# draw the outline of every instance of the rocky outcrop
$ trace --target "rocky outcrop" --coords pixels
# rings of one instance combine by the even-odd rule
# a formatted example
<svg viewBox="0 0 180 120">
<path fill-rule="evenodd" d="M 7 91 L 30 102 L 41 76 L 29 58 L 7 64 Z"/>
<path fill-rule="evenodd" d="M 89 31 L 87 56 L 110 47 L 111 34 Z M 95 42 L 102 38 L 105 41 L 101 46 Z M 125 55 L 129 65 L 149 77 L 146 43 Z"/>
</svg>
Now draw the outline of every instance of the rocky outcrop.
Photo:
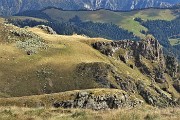
<svg viewBox="0 0 180 120">
<path fill-rule="evenodd" d="M 45 43 L 45 41 L 40 37 L 36 34 L 23 28 L 19 28 L 13 25 L 9 24 L 1 23 L 0 26 L 1 29 L 0 34 L 4 36 L 2 38 L 1 36 L 1 41 L 3 41 L 5 43 L 11 43 L 15 42 L 16 47 L 25 51 L 27 55 L 30 55 L 38 53 L 39 50 L 42 49 L 47 49 L 48 47 L 47 43 Z"/>
<path fill-rule="evenodd" d="M 79 76 L 81 76 L 93 80 L 98 83 L 101 87 L 106 88 L 110 88 L 121 89 L 127 92 L 135 93 L 137 90 L 136 84 L 134 79 L 123 75 L 117 72 L 115 67 L 112 66 L 108 64 L 102 63 L 98 63 L 99 62 L 95 63 L 83 63 L 78 65 L 76 69 L 77 72 L 75 73 Z"/>
<path fill-rule="evenodd" d="M 117 72 L 115 67 L 105 63 L 100 63 L 96 62 L 98 63 L 83 63 L 78 65 L 77 68 L 77 75 L 80 76 L 93 80 L 98 83 L 101 87 L 106 88 L 110 88 L 121 89 L 127 92 L 135 93 L 137 90 L 136 86 L 135 81 L 134 79 L 127 76 L 125 76 Z"/>
<path fill-rule="evenodd" d="M 150 76 L 156 81 L 162 83 L 166 81 L 165 78 L 164 73 L 167 72 L 173 77 L 175 77 L 177 73 L 177 70 L 178 64 L 175 58 L 173 57 L 164 57 L 163 51 L 161 46 L 157 40 L 150 38 L 148 38 L 148 39 L 140 41 L 131 41 L 127 40 L 123 41 L 105 42 L 97 42 L 91 45 L 102 53 L 110 57 L 113 57 L 127 64 L 128 62 L 128 60 L 134 61 L 135 66 L 139 68 L 141 71 L 142 72 Z M 154 65 L 154 67 L 152 66 L 153 67 L 148 66 L 148 65 L 150 61 L 150 64 Z M 133 69 L 133 65 L 131 65 L 132 67 Z M 149 62 L 146 61 L 148 60 Z"/>
<path fill-rule="evenodd" d="M 151 39 L 148 39 L 140 41 L 134 41 L 126 40 L 122 41 L 104 42 L 97 42 L 91 45 L 102 53 L 108 56 L 113 56 L 115 52 L 121 49 L 129 49 L 129 51 L 126 51 L 126 57 L 123 58 L 127 60 L 129 58 L 134 57 L 138 59 L 142 58 L 140 57 L 142 56 L 149 60 L 160 62 L 163 62 L 164 58 L 163 56 L 163 52 L 161 47 L 158 41 L 154 39 L 150 38 Z M 128 57 L 127 55 L 128 53 Z"/>
<path fill-rule="evenodd" d="M 131 108 L 143 105 L 144 104 L 143 100 L 140 99 L 121 90 L 115 89 L 107 89 L 101 88 L 103 89 L 92 89 L 80 90 L 70 91 L 58 93 L 41 95 L 31 96 L 11 98 L 1 98 L 0 101 L 0 105 L 3 106 L 9 106 L 28 107 L 40 107 L 53 108 L 51 107 L 60 108 L 78 108 L 89 109 L 98 110 L 115 109 L 127 107 L 127 108 Z"/>
<path fill-rule="evenodd" d="M 177 104 L 177 102 L 173 100 L 173 93 L 168 90 L 170 86 L 174 87 L 179 93 L 179 85 L 177 81 L 176 81 L 173 86 L 169 81 L 168 83 L 169 79 L 173 84 L 173 80 L 176 80 L 177 74 L 177 69 L 178 65 L 177 61 L 174 57 L 170 56 L 164 57 L 163 51 L 161 46 L 158 41 L 152 38 L 147 38 L 146 40 L 138 41 L 132 41 L 126 40 L 122 41 L 104 42 L 97 42 L 92 44 L 92 46 L 103 54 L 104 54 L 114 59 L 121 61 L 133 69 L 138 69 L 151 80 L 152 85 L 147 85 L 142 82 L 138 82 L 132 78 L 130 77 L 125 77 L 117 72 L 113 72 L 116 74 L 111 74 L 112 76 L 115 80 L 118 87 L 123 90 L 132 93 L 137 93 L 142 96 L 147 103 L 155 106 L 159 106 L 163 107 L 168 106 L 172 106 Z"/>
<path fill-rule="evenodd" d="M 49 34 L 54 34 L 52 35 L 57 34 L 51 27 L 43 25 L 38 25 L 37 28 L 39 28 L 43 30 Z"/>
<path fill-rule="evenodd" d="M 141 95 L 144 100 L 145 101 L 149 104 L 154 106 L 165 107 L 169 106 L 173 106 L 177 105 L 177 101 L 173 100 L 170 94 L 165 92 L 164 89 L 159 89 L 161 88 L 156 86 L 157 84 L 152 82 L 152 85 L 148 85 L 143 82 L 143 80 L 135 80 L 135 79 L 128 76 L 126 76 L 116 71 L 116 67 L 112 66 L 108 64 L 102 63 L 81 63 L 77 68 L 77 74 L 78 74 L 80 78 L 81 76 L 87 78 L 85 79 L 89 79 L 93 80 L 98 83 L 101 87 L 106 88 L 113 88 L 120 89 L 126 92 L 131 95 Z M 69 104 L 68 105 L 72 106 L 75 104 L 71 101 L 67 103 L 62 102 L 58 103 L 62 106 L 63 105 Z M 160 83 L 163 84 L 167 84 L 166 82 L 164 83 Z M 160 81 L 162 81 L 161 78 Z"/>
<path fill-rule="evenodd" d="M 99 95 L 89 91 L 81 91 L 83 92 L 78 92 L 75 94 L 75 98 L 72 100 L 58 101 L 54 102 L 53 106 L 56 108 L 60 107 L 65 108 L 81 108 L 97 110 L 106 109 L 116 109 L 126 107 L 134 107 L 143 104 L 143 101 L 139 99 L 132 99 L 127 93 L 123 92 L 118 92 L 110 94 L 106 93 L 100 93 Z"/>
</svg>

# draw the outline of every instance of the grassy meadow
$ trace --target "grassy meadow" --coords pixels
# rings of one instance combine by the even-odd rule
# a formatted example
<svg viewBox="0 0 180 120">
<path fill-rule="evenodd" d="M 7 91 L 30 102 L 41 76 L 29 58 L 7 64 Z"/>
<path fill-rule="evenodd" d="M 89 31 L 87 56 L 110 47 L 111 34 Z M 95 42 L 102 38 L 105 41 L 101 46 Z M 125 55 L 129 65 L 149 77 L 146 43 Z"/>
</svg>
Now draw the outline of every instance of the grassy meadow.
<svg viewBox="0 0 180 120">
<path fill-rule="evenodd" d="M 107 10 L 103 10 L 91 11 L 64 11 L 53 8 L 49 9 L 47 9 L 43 11 L 45 13 L 50 17 L 53 19 L 60 21 L 67 21 L 71 18 L 72 18 L 76 15 L 80 17 L 83 21 L 89 21 L 107 23 L 113 23 L 129 31 L 134 33 L 134 34 L 143 38 L 144 37 L 146 37 L 139 31 L 143 30 L 147 31 L 147 28 L 146 28 L 138 23 L 139 22 L 134 21 L 134 18 L 139 17 L 145 20 L 149 19 L 150 20 L 155 20 L 159 19 L 164 20 L 171 20 L 176 18 L 176 15 L 173 14 L 171 10 L 167 9 L 149 9 L 139 10 L 127 12 L 115 12 Z"/>
<path fill-rule="evenodd" d="M 72 90 L 77 90 L 99 88 L 99 84 L 92 79 L 85 76 L 79 77 L 77 74 L 76 68 L 79 64 L 94 63 L 101 63 L 100 65 L 108 64 L 112 66 L 116 66 L 116 71 L 124 77 L 125 76 L 138 80 L 142 80 L 147 85 L 151 85 L 151 80 L 143 74 L 136 68 L 132 69 L 126 64 L 121 61 L 118 61 L 113 58 L 104 55 L 90 46 L 93 43 L 99 41 L 111 41 L 101 38 L 89 38 L 86 36 L 74 35 L 70 36 L 56 35 L 51 35 L 38 28 L 26 28 L 21 29 L 11 25 L 6 25 L 3 23 L 4 19 L 0 19 L 0 120 L 86 120 L 156 120 L 179 120 L 180 116 L 180 108 L 157 108 L 145 105 L 133 108 L 126 108 L 115 110 L 96 111 L 83 109 L 72 109 L 52 108 L 52 97 L 62 100 L 71 98 Z M 32 34 L 34 33 L 41 37 L 44 43 L 48 45 L 47 49 L 39 49 L 36 54 L 28 55 L 26 50 L 18 48 L 16 41 L 8 41 L 8 32 L 14 29 L 19 30 L 26 30 Z M 97 94 L 108 92 L 109 93 L 113 92 L 114 93 L 121 90 L 105 89 L 97 89 L 92 92 L 97 92 Z M 155 66 L 147 60 L 143 60 L 150 69 Z M 125 19 L 133 19 L 133 15 L 136 14 L 142 15 L 137 11 Z M 46 106 L 40 106 L 38 107 L 36 103 L 42 103 Z M 175 91 L 173 87 L 169 86 L 170 91 Z M 169 19 L 167 15 L 167 20 L 173 19 L 172 15 Z M 23 106 L 25 102 L 28 106 Z M 180 96 L 177 92 L 175 95 Z M 64 93 L 62 91 L 70 91 Z M 169 83 L 171 78 L 170 77 L 168 81 Z M 103 12 L 106 10 L 99 10 Z M 121 13 L 115 12 L 114 13 L 119 14 Z M 107 18 L 103 20 L 109 20 Z M 55 93 L 53 94 L 47 94 L 49 93 Z M 167 93 L 167 96 L 171 94 Z"/>
<path fill-rule="evenodd" d="M 180 116 L 180 109 L 178 108 L 172 108 L 160 109 L 146 106 L 144 107 L 140 107 L 131 109 L 127 108 L 116 110 L 95 111 L 90 110 L 78 109 L 65 109 L 57 108 L 59 109 L 51 108 L 48 109 L 44 108 L 32 108 L 12 107 L 0 107 L 0 119 L 3 120 L 51 120 L 179 120 Z"/>
<path fill-rule="evenodd" d="M 117 61 L 102 54 L 98 51 L 92 48 L 90 44 L 97 41 L 110 41 L 105 39 L 99 38 L 89 38 L 85 36 L 75 35 L 70 36 L 56 35 L 52 35 L 48 34 L 44 31 L 37 28 L 20 29 L 16 27 L 8 27 L 3 25 L 0 25 L 1 30 L 11 31 L 12 29 L 16 29 L 22 31 L 26 30 L 32 33 L 34 33 L 40 36 L 48 46 L 47 49 L 40 49 L 36 54 L 28 55 L 25 50 L 17 48 L 17 43 L 12 41 L 7 42 L 8 35 L 7 32 L 1 31 L 0 32 L 2 36 L 0 36 L 0 65 L 1 63 L 0 72 L 0 88 L 0 97 L 14 97 L 30 95 L 34 95 L 46 93 L 54 93 L 61 92 L 69 90 L 86 89 L 96 88 L 100 87 L 92 78 L 84 77 L 77 76 L 76 67 L 82 63 L 100 63 L 109 64 L 113 66 L 117 66 L 118 71 L 123 75 L 127 76 L 127 75 L 138 80 L 144 80 L 148 84 L 150 84 L 149 79 L 145 76 L 137 69 L 132 69 L 121 61 Z"/>
</svg>

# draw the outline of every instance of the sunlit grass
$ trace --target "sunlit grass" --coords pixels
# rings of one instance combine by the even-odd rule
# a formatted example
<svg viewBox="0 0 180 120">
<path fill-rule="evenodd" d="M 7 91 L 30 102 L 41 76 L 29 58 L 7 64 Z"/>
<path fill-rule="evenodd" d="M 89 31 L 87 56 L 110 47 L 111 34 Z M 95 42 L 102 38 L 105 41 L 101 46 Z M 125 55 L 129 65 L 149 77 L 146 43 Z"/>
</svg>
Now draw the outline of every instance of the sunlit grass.
<svg viewBox="0 0 180 120">
<path fill-rule="evenodd" d="M 150 107 L 145 107 L 147 106 L 143 107 L 142 107 L 131 109 L 126 108 L 117 110 L 94 111 L 90 110 L 76 109 L 63 109 L 59 108 L 57 109 L 51 108 L 47 109 L 43 108 L 29 108 L 11 107 L 1 107 L 0 110 L 0 119 L 5 120 L 53 120 L 179 120 L 180 114 L 180 109 L 178 108 L 171 108 L 161 109 Z"/>
<path fill-rule="evenodd" d="M 51 8 L 53 9 L 48 9 L 44 11 L 47 14 L 52 18 L 56 20 L 62 20 L 67 21 L 71 18 L 72 18 L 76 15 L 80 17 L 83 21 L 90 21 L 108 23 L 113 23 L 129 31 L 134 33 L 134 34 L 143 38 L 146 37 L 139 31 L 143 30 L 147 31 L 147 29 L 134 20 L 134 18 L 139 17 L 145 20 L 149 19 L 150 20 L 159 20 L 157 19 L 166 20 L 171 20 L 176 18 L 175 14 L 174 16 L 171 10 L 165 9 L 151 9 L 139 10 L 127 12 L 115 12 L 107 10 L 89 11 L 62 11 L 57 9 Z"/>
</svg>

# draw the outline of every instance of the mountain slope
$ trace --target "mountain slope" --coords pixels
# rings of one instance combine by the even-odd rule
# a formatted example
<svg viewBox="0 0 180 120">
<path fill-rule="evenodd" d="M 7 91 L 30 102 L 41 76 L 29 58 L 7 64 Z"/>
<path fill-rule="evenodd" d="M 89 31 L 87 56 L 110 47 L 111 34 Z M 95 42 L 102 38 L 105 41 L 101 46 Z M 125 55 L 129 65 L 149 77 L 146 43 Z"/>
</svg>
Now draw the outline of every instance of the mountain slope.
<svg viewBox="0 0 180 120">
<path fill-rule="evenodd" d="M 145 8 L 152 7 L 168 7 L 180 2 L 180 0 L 46 0 L 44 3 L 44 0 L 1 0 L 0 3 L 0 15 L 11 15 L 20 12 L 28 10 L 38 10 L 49 6 L 54 7 L 60 8 L 68 10 L 75 10 L 84 9 L 93 10 L 101 8 L 115 10 L 128 10 Z"/>
<path fill-rule="evenodd" d="M 49 27 L 43 26 L 39 26 L 32 28 L 19 28 L 15 26 L 3 23 L 2 19 L 0 26 L 0 70 L 0 97 L 15 97 L 56 93 L 66 91 L 98 88 L 119 89 L 126 93 L 130 96 L 134 96 L 134 100 L 142 100 L 151 105 L 163 107 L 165 106 L 178 105 L 179 95 L 179 82 L 178 65 L 176 59 L 171 56 L 164 57 L 161 47 L 157 40 L 154 39 L 149 36 L 145 39 L 137 42 L 129 41 L 131 40 L 113 42 L 113 41 L 100 38 L 87 38 L 89 37 L 75 35 L 69 36 L 56 35 Z M 72 99 L 68 98 L 62 103 L 62 101 L 58 101 L 57 106 L 64 105 L 64 102 L 73 105 Z M 56 103 L 57 99 L 49 99 Z M 28 98 L 27 102 L 31 101 L 30 104 L 33 102 Z M 35 106 L 40 104 L 38 103 L 35 102 Z M 3 103 L 3 98 L 0 102 Z"/>
<path fill-rule="evenodd" d="M 152 9 L 154 8 L 140 10 L 136 10 L 127 12 L 123 12 L 106 10 L 102 9 L 94 11 L 68 11 L 50 7 L 42 10 L 40 11 L 31 11 L 23 12 L 16 15 L 21 16 L 26 16 L 37 17 L 49 20 L 49 21 L 68 22 L 71 24 L 73 19 L 74 21 L 76 17 L 77 18 L 81 20 L 78 20 L 84 22 L 84 27 L 90 21 L 94 22 L 95 23 L 104 23 L 115 24 L 122 28 L 131 32 L 136 36 L 143 38 L 148 34 L 152 34 L 160 43 L 160 44 L 164 46 L 166 50 L 166 54 L 169 51 L 173 51 L 173 52 L 179 59 L 179 53 L 178 51 L 179 47 L 178 42 L 179 44 L 178 36 L 179 32 L 178 28 L 179 16 L 179 8 L 177 4 L 177 6 L 170 9 Z M 97 37 L 103 37 L 109 39 L 118 40 L 122 39 L 120 37 L 117 39 L 104 37 L 103 35 L 95 36 Z M 90 30 L 94 31 L 99 30 L 93 27 L 87 27 L 86 30 L 92 29 Z M 115 32 L 114 32 L 113 36 L 119 35 L 119 33 Z M 74 32 L 79 34 L 79 32 L 78 31 L 74 29 Z M 178 44 L 174 46 L 170 45 L 174 43 Z M 112 29 L 111 29 L 107 29 L 105 30 L 112 31 Z M 84 34 L 88 36 L 90 36 L 86 33 L 82 33 Z M 107 31 L 102 32 L 106 34 L 107 34 Z M 161 26 L 159 26 L 159 23 L 161 23 Z M 18 19 L 14 21 L 19 21 Z M 129 36 L 131 35 L 125 35 L 127 36 L 125 37 Z M 26 23 L 25 21 L 22 23 Z M 15 22 L 13 23 L 17 23 L 19 22 Z M 21 22 L 19 25 L 21 26 Z M 56 28 L 53 29 L 57 30 Z M 98 33 L 100 32 L 95 32 Z"/>
<path fill-rule="evenodd" d="M 168 20 L 168 21 L 176 18 L 176 15 L 174 15 L 172 10 L 166 9 L 152 9 L 140 10 L 128 12 L 115 12 L 107 10 L 103 10 L 91 11 L 65 11 L 53 8 L 48 8 L 50 9 L 45 9 L 40 12 L 44 13 L 52 19 L 54 20 L 61 21 L 68 21 L 76 15 L 83 21 L 89 21 L 107 23 L 112 23 L 117 25 L 133 33 L 138 36 L 143 37 L 143 34 L 139 31 L 143 30 L 147 31 L 147 29 L 139 24 L 137 21 L 134 21 L 134 18 L 139 17 L 143 19 L 144 20 L 158 20 L 156 19 Z M 30 14 L 29 15 L 24 12 L 17 15 L 27 16 L 32 15 L 33 17 L 33 12 Z M 35 11 L 34 13 L 36 13 Z"/>
</svg>

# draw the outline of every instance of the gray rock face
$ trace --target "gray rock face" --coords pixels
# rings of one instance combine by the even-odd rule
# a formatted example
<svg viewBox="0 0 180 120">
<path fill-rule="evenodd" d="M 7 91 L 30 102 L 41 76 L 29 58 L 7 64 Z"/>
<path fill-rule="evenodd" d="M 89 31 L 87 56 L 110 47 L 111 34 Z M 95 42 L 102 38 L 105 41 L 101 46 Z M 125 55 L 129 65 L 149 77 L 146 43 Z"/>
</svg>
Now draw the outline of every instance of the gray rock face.
<svg viewBox="0 0 180 120">
<path fill-rule="evenodd" d="M 123 49 L 127 49 L 127 48 L 132 51 L 128 51 L 125 56 L 124 59 L 127 59 L 131 57 L 132 56 L 137 58 L 138 60 L 142 56 L 149 60 L 160 62 L 163 62 L 164 60 L 162 48 L 158 42 L 157 40 L 151 39 L 146 39 L 148 40 L 143 40 L 138 42 L 134 41 L 126 40 L 122 41 L 106 42 L 98 42 L 93 44 L 92 46 L 96 49 L 100 51 L 104 54 L 108 56 L 113 56 L 113 54 L 117 51 L 122 48 Z"/>
<path fill-rule="evenodd" d="M 54 7 L 61 8 L 67 10 L 77 10 L 81 9 L 94 10 L 102 8 L 106 9 L 117 10 L 128 10 L 144 8 L 153 7 L 168 7 L 180 2 L 180 0 L 46 0 L 46 2 L 43 1 L 45 0 L 1 0 L 0 3 L 0 15 L 11 15 L 20 12 L 28 10 L 38 10 L 49 6 Z"/>
<path fill-rule="evenodd" d="M 37 28 L 39 28 L 43 30 L 49 34 L 57 34 L 51 27 L 43 25 L 38 25 Z"/>
<path fill-rule="evenodd" d="M 169 96 L 167 96 L 168 93 L 172 94 L 168 91 L 170 84 L 172 87 L 172 84 L 167 81 L 169 78 L 167 78 L 167 73 L 172 83 L 178 74 L 177 71 L 178 64 L 175 58 L 171 56 L 164 57 L 163 51 L 161 46 L 160 45 L 157 40 L 150 38 L 148 38 L 148 39 L 136 42 L 127 40 L 123 41 L 103 42 L 97 42 L 92 44 L 93 47 L 102 53 L 108 56 L 123 62 L 130 67 L 134 69 L 138 69 L 151 80 L 151 86 L 147 85 L 142 82 L 144 80 L 140 80 L 140 82 L 138 82 L 132 78 L 128 77 L 124 77 L 124 76 L 116 72 L 117 71 L 113 72 L 112 76 L 116 81 L 116 82 L 120 88 L 121 89 L 127 92 L 133 93 L 137 93 L 142 96 L 147 103 L 156 106 L 160 106 L 162 107 L 175 105 L 178 103 Z M 179 81 L 174 82 L 174 87 L 179 93 Z M 167 94 L 163 93 L 167 91 Z"/>
<path fill-rule="evenodd" d="M 135 107 L 135 106 L 143 104 L 143 101 L 138 99 L 136 99 L 132 100 L 128 94 L 121 92 L 123 93 L 115 94 L 105 94 L 97 95 L 91 92 L 81 91 L 83 92 L 80 92 L 76 93 L 75 98 L 76 99 L 63 101 L 58 101 L 54 102 L 53 106 L 56 108 L 60 107 L 65 108 L 81 108 L 97 110 L 106 109 L 116 109 L 124 107 Z"/>
<path fill-rule="evenodd" d="M 77 74 L 81 75 L 87 79 L 93 80 L 98 83 L 101 87 L 106 88 L 113 88 L 120 89 L 130 94 L 130 95 L 137 94 L 141 95 L 144 100 L 145 101 L 149 104 L 154 106 L 165 107 L 169 106 L 173 106 L 177 104 L 177 101 L 174 101 L 171 97 L 166 95 L 163 91 L 165 91 L 152 84 L 153 85 L 148 85 L 143 83 L 143 80 L 138 80 L 138 81 L 130 77 L 126 76 L 125 76 L 117 71 L 116 72 L 116 68 L 107 64 L 103 63 L 83 63 L 85 64 L 80 64 L 77 68 Z M 58 104 L 54 104 L 58 106 L 71 105 L 67 108 L 74 106 L 73 107 L 78 106 L 80 105 L 74 105 L 74 101 L 70 101 L 64 102 L 58 102 Z M 106 102 L 106 107 L 99 107 L 103 109 L 107 107 L 108 103 L 105 99 L 103 99 L 102 104 Z M 86 94 L 86 96 L 85 98 L 89 100 L 89 96 L 88 98 Z M 160 83 L 162 84 L 166 84 L 166 82 Z M 114 98 L 112 95 L 111 98 L 107 98 L 109 99 Z M 85 93 L 82 94 L 84 95 L 80 95 L 80 96 L 84 96 Z M 163 80 L 159 78 L 160 81 L 162 81 Z M 90 101 L 92 101 L 94 102 L 91 98 Z M 178 86 L 176 86 L 177 88 L 178 90 Z M 81 100 L 79 101 L 83 101 L 85 100 Z M 116 104 L 113 106 L 117 106 Z M 92 104 L 89 105 L 92 106 Z M 108 108 L 110 108 L 109 105 Z M 75 97 L 78 98 L 80 97 Z M 100 97 L 103 98 L 105 97 Z M 112 107 L 115 108 L 117 107 Z"/>
<path fill-rule="evenodd" d="M 166 71 L 173 77 L 175 77 L 177 73 L 177 69 L 178 65 L 177 60 L 173 57 L 167 56 L 165 59 L 162 48 L 158 41 L 154 39 L 150 38 L 148 38 L 148 39 L 136 42 L 137 41 L 132 41 L 126 40 L 122 41 L 106 42 L 97 42 L 91 45 L 102 53 L 110 57 L 115 57 L 125 63 L 127 63 L 129 59 L 130 60 L 134 60 L 135 62 L 135 66 L 139 68 L 140 68 L 141 72 L 142 72 L 150 76 L 158 82 L 160 83 L 164 83 L 166 81 L 164 75 L 165 71 Z M 148 66 L 144 64 L 142 58 L 144 58 L 148 60 L 153 63 L 158 64 L 153 70 L 150 70 Z M 122 52 L 119 53 L 119 50 L 120 51 Z M 118 52 L 118 56 L 117 55 Z"/>
</svg>

